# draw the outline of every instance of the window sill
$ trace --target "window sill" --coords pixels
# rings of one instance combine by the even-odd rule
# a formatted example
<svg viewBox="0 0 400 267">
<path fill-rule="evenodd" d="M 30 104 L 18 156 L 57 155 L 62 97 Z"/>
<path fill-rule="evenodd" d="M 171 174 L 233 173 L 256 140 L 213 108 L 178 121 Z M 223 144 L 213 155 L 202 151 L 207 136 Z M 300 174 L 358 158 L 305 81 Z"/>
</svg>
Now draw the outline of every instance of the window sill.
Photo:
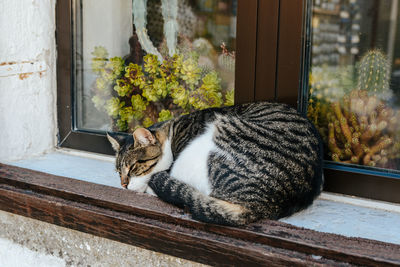
<svg viewBox="0 0 400 267">
<path fill-rule="evenodd" d="M 243 228 L 226 227 L 201 223 L 190 219 L 183 211 L 148 195 L 138 194 L 119 188 L 119 180 L 113 170 L 113 157 L 92 155 L 91 158 L 57 152 L 50 155 L 43 156 L 48 160 L 31 159 L 11 164 L 47 172 L 45 173 L 7 165 L 0 165 L 0 209 L 137 246 L 211 265 L 271 264 L 275 265 L 293 263 L 301 264 L 320 263 L 333 264 L 343 262 L 365 265 L 382 264 L 400 264 L 399 245 L 354 237 L 348 237 L 306 229 L 300 227 L 310 228 L 320 231 L 379 239 L 379 231 L 377 236 L 368 236 L 361 230 L 357 221 L 366 221 L 365 225 L 371 227 L 370 232 L 376 233 L 377 229 L 390 230 L 387 236 L 380 234 L 381 240 L 400 244 L 400 240 L 392 234 L 400 231 L 395 229 L 400 217 L 399 206 L 372 201 L 355 200 L 324 193 L 311 208 L 279 222 L 266 220 Z M 361 218 L 353 217 L 346 219 L 345 212 L 350 206 L 364 214 L 368 209 L 375 211 Z M 388 218 L 394 220 L 389 227 L 382 227 L 382 221 Z M 76 179 L 67 178 L 54 175 L 68 176 Z M 376 209 L 368 208 L 372 204 Z M 67 159 L 76 158 L 72 162 Z"/>
</svg>

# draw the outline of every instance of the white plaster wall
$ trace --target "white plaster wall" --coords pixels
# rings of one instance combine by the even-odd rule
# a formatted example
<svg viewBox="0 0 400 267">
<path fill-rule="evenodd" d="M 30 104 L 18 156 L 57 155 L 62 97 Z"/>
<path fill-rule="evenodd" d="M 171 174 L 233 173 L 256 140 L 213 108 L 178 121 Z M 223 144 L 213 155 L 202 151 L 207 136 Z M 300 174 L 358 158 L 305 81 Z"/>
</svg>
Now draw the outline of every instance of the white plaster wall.
<svg viewBox="0 0 400 267">
<path fill-rule="evenodd" d="M 54 148 L 56 143 L 56 73 L 55 69 L 56 57 L 55 34 L 55 0 L 0 0 L 0 7 L 0 126 L 0 161 L 16 160 L 48 151 Z"/>
<path fill-rule="evenodd" d="M 36 155 L 52 150 L 56 144 L 57 125 L 56 120 L 56 56 L 55 33 L 55 6 L 56 0 L 0 0 L 0 162 L 7 162 L 31 158 Z M 199 264 L 87 234 L 0 211 L 0 267 L 29 266 L 186 266 L 202 266 Z M 116 53 L 124 48 L 113 48 L 110 44 L 110 51 Z M 114 3 L 108 0 L 108 4 Z"/>
</svg>

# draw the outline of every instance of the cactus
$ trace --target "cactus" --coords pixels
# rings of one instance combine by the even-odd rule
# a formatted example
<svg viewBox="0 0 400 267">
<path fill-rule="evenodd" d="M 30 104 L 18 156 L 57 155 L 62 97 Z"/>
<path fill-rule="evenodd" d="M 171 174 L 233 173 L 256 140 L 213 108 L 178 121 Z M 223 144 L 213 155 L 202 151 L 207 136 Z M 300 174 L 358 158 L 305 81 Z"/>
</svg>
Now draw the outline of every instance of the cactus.
<svg viewBox="0 0 400 267">
<path fill-rule="evenodd" d="M 333 161 L 379 167 L 397 169 L 400 156 L 400 142 L 399 121 L 400 111 L 390 106 L 389 99 L 393 94 L 389 86 L 389 64 L 384 54 L 378 50 L 371 50 L 365 54 L 357 65 L 357 86 L 351 82 L 352 74 L 342 75 L 340 70 L 348 67 L 341 67 L 331 70 L 324 68 L 314 68 L 310 80 L 310 97 L 308 105 L 308 117 L 316 126 L 325 142 L 328 149 L 328 154 Z"/>
<path fill-rule="evenodd" d="M 389 87 L 389 72 L 390 66 L 386 56 L 382 52 L 378 50 L 370 50 L 364 55 L 360 61 L 358 68 L 358 90 L 367 90 L 370 95 L 374 95 L 383 100 L 387 100 L 393 95 Z"/>
<path fill-rule="evenodd" d="M 331 103 L 327 102 L 318 102 L 315 105 L 313 100 L 309 106 L 308 116 L 316 125 L 329 149 L 328 153 L 333 161 L 388 168 L 393 167 L 391 160 L 395 160 L 399 158 L 400 152 L 400 141 L 399 134 L 395 131 L 399 128 L 399 123 L 397 119 L 400 113 L 396 110 L 391 108 L 383 101 L 374 96 L 368 96 L 367 90 L 354 90 L 345 95 L 339 100 Z M 318 121 L 316 118 L 322 118 Z"/>
<path fill-rule="evenodd" d="M 227 48 L 226 47 L 225 43 L 222 43 L 221 46 L 222 52 L 218 59 L 218 62 L 221 67 L 233 72 L 235 71 L 235 59 L 236 57 L 235 52 L 229 52 Z"/>
</svg>

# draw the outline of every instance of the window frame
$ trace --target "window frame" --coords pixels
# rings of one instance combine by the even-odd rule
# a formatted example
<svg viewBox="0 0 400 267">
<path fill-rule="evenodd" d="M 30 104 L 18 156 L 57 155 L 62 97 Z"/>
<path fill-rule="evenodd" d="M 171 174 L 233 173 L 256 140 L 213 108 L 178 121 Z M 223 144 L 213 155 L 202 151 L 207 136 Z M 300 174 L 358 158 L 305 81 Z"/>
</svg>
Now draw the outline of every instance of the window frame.
<svg viewBox="0 0 400 267">
<path fill-rule="evenodd" d="M 57 31 L 56 40 L 58 50 L 57 73 L 57 88 L 58 92 L 57 97 L 58 125 L 59 129 L 58 146 L 88 151 L 98 153 L 113 155 L 114 152 L 104 134 L 76 129 L 74 119 L 75 105 L 72 101 L 74 98 L 74 81 L 73 50 L 74 44 L 73 35 L 74 23 L 73 19 L 74 11 L 73 9 L 75 0 L 64 0 L 57 3 L 56 12 L 57 16 L 56 21 L 56 27 Z M 255 79 L 254 72 L 255 74 L 257 22 L 258 1 L 254 1 L 238 0 L 236 58 L 235 79 L 235 103 L 255 101 L 256 89 L 250 90 L 247 88 L 254 88 Z M 269 69 L 275 68 L 274 61 L 268 61 Z M 275 51 L 271 50 L 268 54 L 269 57 L 273 57 Z M 271 17 L 268 21 L 272 23 L 275 18 Z"/>
<path fill-rule="evenodd" d="M 236 103 L 264 100 L 270 100 L 288 103 L 305 111 L 301 92 L 308 83 L 307 67 L 309 56 L 307 48 L 311 47 L 311 40 L 307 36 L 306 30 L 312 14 L 311 5 L 312 0 L 303 0 L 295 1 L 285 0 L 263 1 L 247 1 L 239 0 L 239 4 L 237 35 L 237 50 L 236 87 L 235 99 Z M 72 1 L 60 1 L 57 10 L 57 40 L 59 52 L 59 57 L 57 65 L 58 105 L 59 146 L 107 154 L 114 154 L 104 135 L 90 132 L 73 129 L 72 103 L 73 95 L 72 49 L 73 45 L 72 34 Z M 355 168 L 340 170 L 331 164 L 327 164 L 325 168 L 326 182 L 324 190 L 332 192 L 341 193 L 374 199 L 400 203 L 400 179 L 385 177 L 383 173 L 376 173 L 368 174 Z M 240 23 L 242 19 L 247 23 Z"/>
<path fill-rule="evenodd" d="M 392 264 L 400 264 L 400 246 L 361 238 L 352 238 L 300 228 L 282 222 L 266 220 L 240 228 L 219 226 L 195 221 L 184 215 L 184 211 L 153 197 L 103 185 L 95 184 L 64 177 L 56 176 L 31 170 L 0 164 L 0 209 L 10 212 L 163 253 L 211 265 L 283 265 L 334 264 L 347 263 L 365 265 Z M 237 72 L 244 73 L 247 78 L 238 80 L 236 84 L 241 88 L 250 88 L 250 90 L 240 90 L 236 100 L 240 102 L 254 101 L 262 99 L 284 101 L 296 106 L 299 86 L 301 59 L 303 10 L 306 1 L 278 0 L 265 1 L 261 0 L 239 0 L 239 10 L 246 10 L 242 5 L 247 2 L 250 7 L 246 13 L 237 14 L 250 23 L 238 25 L 238 59 L 240 63 Z M 102 153 L 112 152 L 104 135 L 72 130 L 72 53 L 73 41 L 71 37 L 72 0 L 58 0 L 56 6 L 56 12 L 58 56 L 57 68 L 59 140 L 60 146 Z M 294 28 L 286 22 L 289 18 L 298 22 Z M 243 58 L 243 51 L 247 51 L 252 56 Z M 254 42 L 248 42 L 245 38 L 253 38 Z M 269 16 L 263 15 L 269 12 Z"/>
<path fill-rule="evenodd" d="M 238 5 L 237 44 L 237 57 L 235 85 L 235 102 L 240 103 L 263 100 L 277 101 L 287 103 L 304 112 L 306 109 L 302 93 L 308 85 L 308 77 L 309 49 L 312 44 L 310 38 L 311 34 L 307 33 L 312 13 L 312 0 L 301 0 L 297 1 L 283 0 L 264 1 L 258 0 L 251 1 L 239 0 Z M 63 0 L 57 6 L 57 33 L 58 57 L 57 68 L 59 141 L 58 146 L 112 155 L 114 153 L 104 134 L 74 129 L 73 119 L 73 68 L 72 64 L 73 56 L 72 50 L 73 46 L 72 31 L 74 26 L 72 20 L 74 0 L 67 1 Z M 383 172 L 366 172 L 360 169 L 340 166 L 326 162 L 325 169 L 325 191 L 340 193 L 379 200 L 400 203 L 400 179 L 386 176 Z"/>
<path fill-rule="evenodd" d="M 312 0 L 301 0 L 297 1 L 285 0 L 280 0 L 279 30 L 277 60 L 276 92 L 275 99 L 280 102 L 285 102 L 298 108 L 302 112 L 306 112 L 306 106 L 303 92 L 308 92 L 308 74 L 310 58 L 310 51 L 312 44 L 311 39 L 310 26 L 312 14 Z M 324 172 L 325 179 L 324 190 L 330 192 L 350 195 L 389 202 L 400 203 L 400 179 L 388 173 L 377 171 L 367 171 L 361 168 L 351 167 L 346 166 L 329 161 L 325 161 Z"/>
</svg>

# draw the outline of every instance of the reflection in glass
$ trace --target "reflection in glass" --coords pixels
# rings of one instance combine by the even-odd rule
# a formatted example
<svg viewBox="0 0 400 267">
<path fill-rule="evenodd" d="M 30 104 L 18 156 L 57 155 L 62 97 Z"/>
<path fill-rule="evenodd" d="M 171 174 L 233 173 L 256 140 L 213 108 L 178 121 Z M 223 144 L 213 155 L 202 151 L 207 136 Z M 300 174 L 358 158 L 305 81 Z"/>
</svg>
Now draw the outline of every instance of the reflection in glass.
<svg viewBox="0 0 400 267">
<path fill-rule="evenodd" d="M 375 167 L 400 170 L 400 113 L 399 109 L 400 99 L 400 44 L 399 9 L 398 0 L 324 0 L 313 0 L 311 70 L 309 80 L 309 91 L 308 116 L 318 129 L 326 145 L 327 159 L 337 162 Z"/>
<path fill-rule="evenodd" d="M 234 92 L 236 9 L 236 0 L 195 0 L 81 0 L 76 3 L 75 19 L 77 27 L 75 34 L 77 38 L 75 58 L 76 80 L 76 120 L 78 129 L 125 131 L 131 132 L 137 127 L 148 127 L 155 123 L 167 120 L 180 115 L 211 107 L 218 107 L 233 104 Z"/>
</svg>

